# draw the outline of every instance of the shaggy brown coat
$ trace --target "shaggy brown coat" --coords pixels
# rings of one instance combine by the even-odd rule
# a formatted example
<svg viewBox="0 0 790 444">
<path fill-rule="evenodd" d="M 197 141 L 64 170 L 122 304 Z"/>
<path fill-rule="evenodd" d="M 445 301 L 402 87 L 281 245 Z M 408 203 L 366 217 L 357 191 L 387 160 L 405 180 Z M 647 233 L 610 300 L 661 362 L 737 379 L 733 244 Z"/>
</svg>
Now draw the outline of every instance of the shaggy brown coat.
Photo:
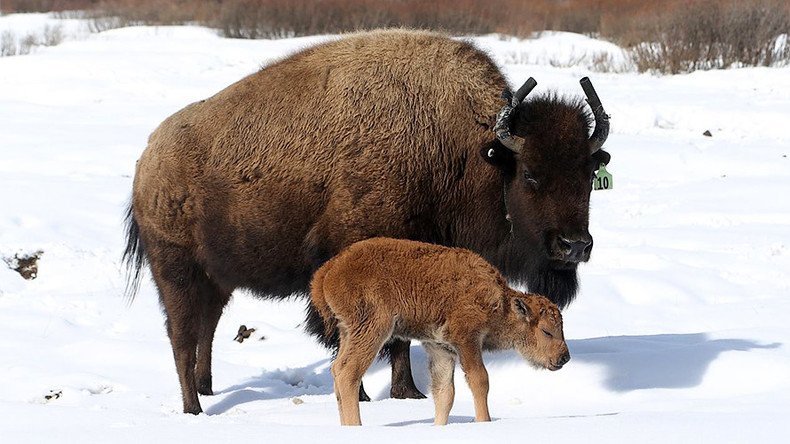
<svg viewBox="0 0 790 444">
<path fill-rule="evenodd" d="M 479 256 L 465 249 L 443 247 L 414 241 L 374 238 L 354 244 L 326 263 L 315 273 L 311 286 L 312 302 L 324 320 L 328 335 L 339 329 L 340 347 L 332 368 L 342 425 L 360 425 L 358 392 L 362 377 L 383 345 L 391 338 L 416 339 L 422 342 L 429 356 L 432 387 L 436 410 L 435 424 L 446 424 L 454 397 L 453 372 L 457 355 L 473 394 L 477 421 L 490 421 L 487 402 L 488 376 L 482 360 L 482 350 L 515 349 L 534 366 L 556 370 L 560 369 L 570 358 L 563 334 L 561 314 L 557 306 L 542 296 L 523 293 L 509 288 L 499 272 Z"/>
<path fill-rule="evenodd" d="M 245 288 L 262 297 L 283 297 L 306 292 L 313 272 L 326 260 L 356 241 L 380 235 L 469 248 L 496 265 L 509 279 L 525 281 L 533 291 L 545 294 L 563 307 L 576 293 L 576 264 L 587 259 L 592 245 L 587 228 L 591 173 L 600 160 L 589 152 L 590 119 L 582 101 L 565 101 L 552 96 L 532 98 L 521 105 L 513 123 L 513 133 L 526 141 L 521 155 L 515 155 L 497 142 L 491 130 L 508 82 L 488 56 L 469 43 L 426 32 L 395 30 L 354 34 L 307 49 L 254 73 L 207 99 L 188 106 L 166 119 L 153 133 L 137 165 L 128 222 L 126 258 L 131 269 L 131 289 L 136 288 L 144 262 L 148 262 L 163 305 L 181 387 L 185 412 L 201 412 L 198 394 L 211 394 L 211 346 L 218 320 L 234 289 Z M 392 342 L 393 397 L 420 397 L 411 377 L 407 341 Z M 568 261 L 559 236 L 589 242 L 583 256 Z M 312 308 L 307 330 L 321 336 L 323 323 Z M 335 336 L 320 338 L 329 346 L 337 345 Z"/>
</svg>

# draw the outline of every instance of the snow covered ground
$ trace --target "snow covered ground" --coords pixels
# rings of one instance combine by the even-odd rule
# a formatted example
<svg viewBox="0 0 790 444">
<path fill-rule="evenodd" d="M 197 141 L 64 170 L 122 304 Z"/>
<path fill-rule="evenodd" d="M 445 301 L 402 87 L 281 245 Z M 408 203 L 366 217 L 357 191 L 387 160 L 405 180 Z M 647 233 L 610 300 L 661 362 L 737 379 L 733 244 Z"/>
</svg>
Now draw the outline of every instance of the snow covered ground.
<svg viewBox="0 0 790 444">
<path fill-rule="evenodd" d="M 474 424 L 471 394 L 458 373 L 456 402 L 449 427 L 432 427 L 432 400 L 387 400 L 389 371 L 384 363 L 375 364 L 364 380 L 375 401 L 362 405 L 363 428 L 339 427 L 327 353 L 300 330 L 304 302 L 266 303 L 238 293 L 220 321 L 214 348 L 214 396 L 200 398 L 206 415 L 181 415 L 180 392 L 153 285 L 146 281 L 133 304 L 125 304 L 119 260 L 122 244 L 122 213 L 130 192 L 134 164 L 156 124 L 186 104 L 208 96 L 259 67 L 322 38 L 246 41 L 222 39 L 204 28 L 141 27 L 80 36 L 25 56 L 0 58 L 0 257 L 43 250 L 37 279 L 27 281 L 0 263 L 0 435 L 2 442 L 95 442 L 228 441 L 305 442 L 373 439 L 377 442 L 429 441 L 434 442 L 787 442 L 790 437 L 790 321 L 790 75 L 790 68 L 753 68 L 662 77 L 632 74 L 601 74 L 551 61 L 563 56 L 573 61 L 583 52 L 618 51 L 607 43 L 567 34 L 549 34 L 531 42 L 482 36 L 473 40 L 493 53 L 515 85 L 531 75 L 539 81 L 538 89 L 581 94 L 577 79 L 589 74 L 614 121 L 608 143 L 615 190 L 593 192 L 590 229 L 596 240 L 592 260 L 581 268 L 581 293 L 565 314 L 565 329 L 573 359 L 561 372 L 534 371 L 513 353 L 489 354 L 491 424 Z M 415 344 L 412 363 L 419 387 L 427 389 L 426 355 Z M 232 341 L 241 323 L 258 330 L 242 344 Z"/>
</svg>

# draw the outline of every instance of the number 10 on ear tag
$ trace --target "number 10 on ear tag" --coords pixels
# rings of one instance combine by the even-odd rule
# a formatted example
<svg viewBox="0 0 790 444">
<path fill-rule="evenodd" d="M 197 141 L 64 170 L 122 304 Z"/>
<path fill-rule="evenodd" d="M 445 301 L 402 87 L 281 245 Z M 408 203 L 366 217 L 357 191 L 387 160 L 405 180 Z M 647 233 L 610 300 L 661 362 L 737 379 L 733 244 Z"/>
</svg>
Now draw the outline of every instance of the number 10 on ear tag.
<svg viewBox="0 0 790 444">
<path fill-rule="evenodd" d="M 593 186 L 594 190 L 608 190 L 613 188 L 613 181 L 612 176 L 606 169 L 605 164 L 601 163 L 597 172 L 593 180 Z"/>
</svg>

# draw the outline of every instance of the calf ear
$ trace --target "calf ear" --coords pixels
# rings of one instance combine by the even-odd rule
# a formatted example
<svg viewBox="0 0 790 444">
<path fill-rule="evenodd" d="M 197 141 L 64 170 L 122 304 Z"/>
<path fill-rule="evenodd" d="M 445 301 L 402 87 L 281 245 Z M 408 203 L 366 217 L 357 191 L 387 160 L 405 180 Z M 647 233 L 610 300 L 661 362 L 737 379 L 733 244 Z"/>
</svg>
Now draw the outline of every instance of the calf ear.
<svg viewBox="0 0 790 444">
<path fill-rule="evenodd" d="M 516 313 L 526 321 L 528 322 L 532 319 L 533 315 L 525 299 L 517 297 L 513 299 L 513 308 Z"/>
<path fill-rule="evenodd" d="M 493 166 L 503 170 L 512 170 L 515 161 L 515 157 L 513 152 L 497 141 L 493 141 L 490 143 L 486 144 L 481 148 L 480 153 L 481 156 L 485 161 Z"/>
</svg>

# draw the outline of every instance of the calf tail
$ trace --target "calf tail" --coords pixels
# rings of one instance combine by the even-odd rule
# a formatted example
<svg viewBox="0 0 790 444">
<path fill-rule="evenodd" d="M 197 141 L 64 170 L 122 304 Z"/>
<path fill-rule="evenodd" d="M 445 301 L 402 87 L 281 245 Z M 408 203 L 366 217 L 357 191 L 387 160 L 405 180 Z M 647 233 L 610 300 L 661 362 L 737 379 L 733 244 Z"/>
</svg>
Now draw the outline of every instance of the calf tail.
<svg viewBox="0 0 790 444">
<path fill-rule="evenodd" d="M 145 252 L 140 235 L 139 225 L 134 217 L 133 207 L 131 202 L 127 209 L 125 217 L 126 235 L 126 244 L 122 258 L 122 262 L 126 269 L 126 284 L 124 294 L 128 302 L 132 302 L 139 289 L 143 266 L 145 262 Z"/>
<path fill-rule="evenodd" d="M 312 335 L 316 337 L 321 344 L 330 349 L 337 351 L 339 344 L 339 335 L 337 327 L 337 320 L 327 302 L 325 298 L 323 282 L 326 273 L 330 267 L 328 263 L 316 270 L 313 277 L 310 288 L 311 296 L 307 311 L 305 326 L 306 330 Z"/>
</svg>

